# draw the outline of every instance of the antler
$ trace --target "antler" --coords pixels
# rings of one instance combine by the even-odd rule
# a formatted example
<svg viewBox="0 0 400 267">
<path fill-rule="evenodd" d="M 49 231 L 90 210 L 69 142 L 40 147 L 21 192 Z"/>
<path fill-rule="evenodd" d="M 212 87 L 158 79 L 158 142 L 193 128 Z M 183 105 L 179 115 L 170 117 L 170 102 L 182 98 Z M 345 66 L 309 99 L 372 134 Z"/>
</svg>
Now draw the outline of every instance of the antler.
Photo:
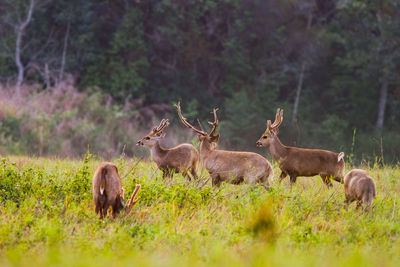
<svg viewBox="0 0 400 267">
<path fill-rule="evenodd" d="M 139 197 L 136 199 L 134 199 L 136 195 L 141 187 L 141 185 L 139 184 L 137 184 L 135 189 L 127 203 L 126 208 L 125 215 L 129 215 L 133 207 L 140 199 L 140 197 Z"/>
<path fill-rule="evenodd" d="M 161 132 L 163 129 L 169 125 L 169 120 L 167 119 L 162 119 L 162 120 L 158 126 L 153 128 L 153 131 L 156 132 Z"/>
<path fill-rule="evenodd" d="M 186 118 L 183 117 L 181 113 L 180 101 L 179 103 L 178 101 L 177 107 L 178 115 L 181 121 L 186 127 L 191 129 L 197 133 L 203 135 L 207 135 L 207 134 L 204 130 L 200 130 L 196 128 L 189 123 L 187 122 Z"/>
<path fill-rule="evenodd" d="M 214 122 L 208 122 L 209 124 L 213 126 L 213 127 L 209 135 L 212 136 L 213 136 L 218 126 L 218 120 L 216 112 L 218 111 L 218 107 L 216 110 L 214 107 L 213 111 L 214 117 Z"/>
<path fill-rule="evenodd" d="M 199 119 L 197 119 L 198 124 L 200 128 L 200 130 L 205 132 L 205 131 Z"/>
<path fill-rule="evenodd" d="M 278 107 L 276 114 L 275 120 L 273 124 L 271 126 L 271 121 L 269 121 L 267 122 L 268 126 L 268 128 L 273 129 L 274 129 L 280 126 L 283 120 L 283 110 L 279 108 Z"/>
</svg>

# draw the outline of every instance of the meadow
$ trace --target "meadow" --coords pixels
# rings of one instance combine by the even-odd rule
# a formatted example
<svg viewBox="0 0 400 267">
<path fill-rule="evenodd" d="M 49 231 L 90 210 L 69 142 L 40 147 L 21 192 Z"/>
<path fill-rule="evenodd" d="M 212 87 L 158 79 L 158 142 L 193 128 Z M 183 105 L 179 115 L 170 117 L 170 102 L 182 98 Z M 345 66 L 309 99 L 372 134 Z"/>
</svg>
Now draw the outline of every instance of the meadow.
<svg viewBox="0 0 400 267">
<path fill-rule="evenodd" d="M 272 181 L 272 189 L 268 192 L 261 186 L 223 184 L 220 188 L 213 188 L 204 171 L 198 180 L 189 182 L 177 173 L 172 179 L 162 180 L 161 173 L 152 162 L 136 158 L 117 158 L 112 161 L 118 166 L 125 190 L 125 199 L 132 193 L 136 184 L 141 183 L 140 200 L 129 217 L 123 215 L 118 219 L 99 220 L 95 214 L 91 191 L 91 180 L 95 169 L 102 160 L 89 154 L 82 160 L 12 156 L 0 157 L 0 266 L 35 266 L 39 265 L 74 266 L 188 266 L 396 266 L 400 266 L 400 218 L 399 209 L 400 199 L 399 166 L 385 166 L 365 163 L 362 167 L 368 170 L 376 182 L 378 195 L 370 212 L 355 209 L 354 203 L 345 210 L 343 186 L 335 182 L 333 188 L 327 189 L 319 177 L 306 178 L 301 176 L 291 189 L 287 178 L 283 183 Z M 274 161 L 275 178 L 279 176 L 279 169 Z"/>
</svg>

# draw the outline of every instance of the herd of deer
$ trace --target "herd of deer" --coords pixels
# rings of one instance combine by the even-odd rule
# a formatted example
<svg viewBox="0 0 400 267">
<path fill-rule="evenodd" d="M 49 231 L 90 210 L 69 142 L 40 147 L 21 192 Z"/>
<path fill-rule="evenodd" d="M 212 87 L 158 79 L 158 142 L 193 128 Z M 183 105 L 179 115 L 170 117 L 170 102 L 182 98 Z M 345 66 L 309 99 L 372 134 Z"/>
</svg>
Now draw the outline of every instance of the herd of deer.
<svg viewBox="0 0 400 267">
<path fill-rule="evenodd" d="M 217 108 L 213 110 L 214 122 L 208 122 L 213 127 L 208 134 L 198 121 L 199 129 L 190 124 L 182 114 L 179 102 L 177 108 L 178 115 L 183 125 L 195 132 L 200 143 L 200 155 L 195 147 L 190 144 L 181 144 L 173 148 L 165 149 L 160 146 L 160 139 L 166 136 L 163 131 L 169 124 L 168 119 L 164 119 L 145 136 L 137 142 L 137 145 L 149 147 L 152 158 L 163 174 L 163 178 L 169 177 L 174 173 L 181 173 L 189 179 L 197 179 L 197 166 L 199 159 L 211 177 L 213 185 L 218 187 L 223 182 L 238 184 L 244 182 L 251 184 L 261 184 L 267 191 L 270 186 L 268 181 L 273 179 L 274 173 L 270 162 L 258 153 L 249 152 L 220 150 L 216 148 L 220 135 L 215 133 L 218 126 Z M 291 185 L 295 183 L 298 176 L 312 176 L 319 175 L 327 187 L 332 187 L 331 179 L 344 184 L 345 200 L 346 205 L 356 200 L 358 209 L 363 203 L 369 209 L 376 194 L 376 187 L 373 180 L 366 171 L 359 169 L 354 169 L 345 175 L 344 152 L 336 153 L 331 151 L 316 149 L 308 149 L 286 146 L 282 144 L 278 137 L 279 129 L 283 119 L 283 110 L 278 109 L 273 123 L 268 119 L 267 124 L 267 129 L 256 143 L 258 147 L 268 147 L 273 158 L 278 162 L 281 171 L 279 182 L 289 175 Z M 95 211 L 100 214 L 100 218 L 104 218 L 107 214 L 108 207 L 112 207 L 112 214 L 114 218 L 122 209 L 126 209 L 125 214 L 130 212 L 133 206 L 140 199 L 135 197 L 140 187 L 138 184 L 126 206 L 124 199 L 124 191 L 117 168 L 113 163 L 103 162 L 96 171 L 93 180 L 93 198 L 96 206 Z"/>
</svg>

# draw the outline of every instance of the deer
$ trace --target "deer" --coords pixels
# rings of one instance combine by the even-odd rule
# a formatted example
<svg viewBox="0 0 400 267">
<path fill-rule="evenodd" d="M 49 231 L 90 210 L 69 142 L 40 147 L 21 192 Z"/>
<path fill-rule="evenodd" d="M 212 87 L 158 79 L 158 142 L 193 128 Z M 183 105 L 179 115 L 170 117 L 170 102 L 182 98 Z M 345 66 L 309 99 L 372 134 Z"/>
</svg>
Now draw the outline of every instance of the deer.
<svg viewBox="0 0 400 267">
<path fill-rule="evenodd" d="M 283 110 L 278 107 L 276 114 L 274 123 L 271 124 L 270 120 L 267 121 L 267 128 L 265 131 L 256 143 L 257 147 L 268 147 L 273 158 L 279 163 L 279 167 L 281 171 L 279 182 L 289 175 L 290 179 L 290 185 L 294 184 L 298 176 L 310 177 L 311 176 L 320 175 L 327 188 L 332 187 L 331 176 L 336 182 L 343 183 L 344 172 L 345 168 L 344 156 L 344 152 L 336 153 L 331 151 L 318 149 L 310 149 L 286 146 L 282 144 L 279 138 L 278 139 L 279 127 L 283 120 Z"/>
<path fill-rule="evenodd" d="M 126 206 L 125 204 L 124 195 L 124 190 L 122 187 L 121 179 L 119 175 L 118 170 L 116 165 L 110 162 L 104 162 L 100 164 L 95 172 L 92 183 L 93 200 L 95 204 L 95 213 L 98 214 L 100 219 L 104 219 L 107 215 L 109 207 L 112 207 L 112 217 L 114 220 L 121 211 L 126 208 L 125 215 L 129 214 L 135 204 L 139 201 L 140 197 L 136 199 L 134 199 L 140 188 L 140 185 L 136 185 L 135 189 Z"/>
<path fill-rule="evenodd" d="M 218 125 L 217 109 L 213 109 L 214 121 L 208 123 L 213 127 L 209 133 L 205 132 L 199 121 L 200 130 L 197 128 L 190 124 L 185 117 L 183 117 L 181 110 L 180 102 L 176 105 L 177 109 L 178 115 L 183 125 L 195 132 L 200 143 L 200 161 L 210 174 L 213 186 L 219 187 L 223 181 L 233 184 L 239 184 L 246 181 L 249 184 L 260 184 L 267 190 L 269 190 L 269 184 L 268 180 L 273 178 L 274 173 L 271 165 L 267 159 L 256 153 L 250 152 L 220 150 L 216 148 L 220 135 L 216 133 Z"/>
<path fill-rule="evenodd" d="M 197 175 L 196 171 L 199 158 L 199 154 L 197 150 L 193 145 L 185 143 L 169 149 L 161 147 L 160 140 L 167 135 L 163 131 L 169 124 L 169 119 L 163 119 L 158 126 L 154 127 L 150 132 L 135 144 L 139 146 L 145 146 L 150 149 L 151 157 L 163 174 L 163 178 L 171 177 L 173 173 L 182 173 L 190 182 L 191 178 L 189 174 L 189 171 L 193 179 L 197 179 Z"/>
<path fill-rule="evenodd" d="M 363 203 L 365 206 L 365 210 L 369 210 L 372 204 L 372 202 L 376 196 L 376 186 L 374 181 L 367 172 L 361 169 L 353 169 L 345 175 L 344 180 L 344 190 L 346 199 L 344 203 L 346 207 L 352 202 L 357 200 L 356 209 L 358 209 Z"/>
</svg>

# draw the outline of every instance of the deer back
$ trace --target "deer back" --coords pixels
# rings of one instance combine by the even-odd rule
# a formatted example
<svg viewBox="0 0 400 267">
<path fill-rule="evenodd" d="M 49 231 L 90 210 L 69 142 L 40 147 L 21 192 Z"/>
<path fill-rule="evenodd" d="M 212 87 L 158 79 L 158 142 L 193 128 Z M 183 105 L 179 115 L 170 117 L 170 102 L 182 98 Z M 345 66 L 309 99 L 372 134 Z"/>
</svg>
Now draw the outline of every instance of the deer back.
<svg viewBox="0 0 400 267">
<path fill-rule="evenodd" d="M 185 169 L 191 168 L 193 164 L 198 162 L 199 154 L 197 150 L 193 145 L 184 143 L 186 144 L 181 144 L 173 148 L 167 149 L 165 148 L 163 152 L 159 151 L 152 151 L 152 155 L 153 159 L 157 164 L 159 168 L 173 168 L 179 171 Z"/>
<path fill-rule="evenodd" d="M 280 163 L 281 169 L 286 171 L 290 174 L 292 172 L 300 176 L 327 175 L 327 176 L 332 175 L 339 177 L 343 177 L 344 175 L 345 163 L 343 159 L 338 160 L 339 154 L 331 151 L 315 149 L 309 149 L 290 147 L 288 149 L 287 157 L 282 159 Z"/>
<path fill-rule="evenodd" d="M 364 200 L 369 201 L 376 197 L 376 186 L 373 180 L 366 171 L 359 169 L 354 169 L 345 175 L 344 180 L 344 190 L 346 195 L 353 199 L 358 200 Z"/>
<path fill-rule="evenodd" d="M 102 175 L 104 175 L 105 182 L 104 185 L 104 193 L 108 200 L 112 200 L 116 199 L 121 196 L 122 191 L 122 185 L 121 181 L 116 165 L 110 162 L 102 162 L 97 169 L 94 175 L 92 185 L 93 194 L 94 198 L 96 198 L 102 195 L 100 191 L 102 180 Z"/>
</svg>

